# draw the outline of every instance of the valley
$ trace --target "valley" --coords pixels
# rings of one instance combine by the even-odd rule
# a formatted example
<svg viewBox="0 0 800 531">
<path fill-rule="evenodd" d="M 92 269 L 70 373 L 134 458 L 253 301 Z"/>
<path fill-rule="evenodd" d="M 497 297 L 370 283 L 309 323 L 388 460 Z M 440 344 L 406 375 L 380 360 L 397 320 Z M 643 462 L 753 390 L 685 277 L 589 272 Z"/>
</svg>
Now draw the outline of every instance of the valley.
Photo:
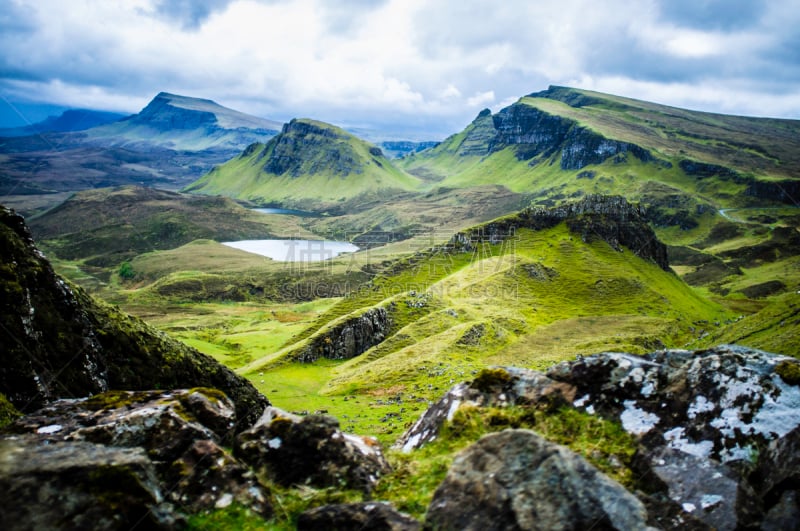
<svg viewBox="0 0 800 531">
<path fill-rule="evenodd" d="M 408 455 L 397 448 L 387 454 L 394 471 L 367 496 L 341 489 L 303 492 L 274 486 L 292 508 L 270 520 L 279 528 L 292 528 L 300 512 L 329 501 L 384 499 L 421 520 L 456 453 L 485 433 L 506 428 L 530 428 L 579 453 L 626 487 L 643 488 L 632 459 L 642 441 L 622 427 L 621 403 L 598 405 L 601 415 L 577 405 L 581 394 L 556 401 L 501 398 L 530 370 L 564 379 L 559 371 L 616 352 L 635 360 L 674 356 L 736 356 L 736 348 L 765 350 L 788 359 L 800 356 L 800 121 L 712 115 L 578 89 L 552 87 L 523 97 L 495 114 L 485 109 L 462 131 L 436 144 L 395 146 L 399 159 L 337 126 L 298 118 L 281 127 L 202 100 L 161 93 L 138 116 L 51 138 L 60 148 L 49 150 L 27 137 L 0 139 L 3 162 L 0 185 L 24 215 L 34 242 L 68 283 L 112 308 L 139 318 L 159 333 L 213 359 L 281 409 L 307 419 L 331 414 L 344 432 L 373 437 L 385 448 L 409 439 L 412 425 L 460 383 L 480 390 L 489 402 L 451 409 L 439 440 Z M 316 261 L 288 261 L 235 248 L 231 241 L 275 239 L 330 258 Z M 352 246 L 336 255 L 320 240 Z M 241 517 L 236 505 L 221 518 Z M 643 375 L 657 362 L 642 364 Z M 722 344 L 737 344 L 732 354 Z"/>
</svg>

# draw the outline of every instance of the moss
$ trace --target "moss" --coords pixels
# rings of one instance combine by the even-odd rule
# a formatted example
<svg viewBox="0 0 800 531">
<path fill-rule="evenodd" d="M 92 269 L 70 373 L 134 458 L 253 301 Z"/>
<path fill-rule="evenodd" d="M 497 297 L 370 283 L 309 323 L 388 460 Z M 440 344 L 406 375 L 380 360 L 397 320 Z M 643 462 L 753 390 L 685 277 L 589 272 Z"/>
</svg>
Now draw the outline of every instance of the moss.
<svg viewBox="0 0 800 531">
<path fill-rule="evenodd" d="M 131 406 L 142 401 L 142 394 L 128 391 L 120 391 L 114 390 L 95 395 L 87 399 L 85 403 L 86 408 L 92 410 L 105 410 L 116 409 Z"/>
<path fill-rule="evenodd" d="M 268 522 L 251 510 L 239 504 L 233 504 L 226 508 L 212 511 L 206 511 L 192 516 L 188 519 L 186 529 L 191 530 L 205 531 L 216 529 L 235 529 L 243 531 L 269 530 L 284 529 L 293 529 L 289 524 L 284 525 Z"/>
<path fill-rule="evenodd" d="M 792 360 L 783 360 L 777 364 L 775 371 L 785 383 L 792 385 L 800 385 L 800 363 Z"/>
<path fill-rule="evenodd" d="M 471 388 L 484 392 L 491 392 L 508 384 L 512 378 L 509 372 L 501 368 L 488 368 L 480 371 L 470 385 Z"/>
<path fill-rule="evenodd" d="M 22 415 L 11 402 L 10 403 L 4 394 L 0 393 L 0 429 L 1 429 L 12 422 L 17 418 L 21 417 Z"/>
</svg>

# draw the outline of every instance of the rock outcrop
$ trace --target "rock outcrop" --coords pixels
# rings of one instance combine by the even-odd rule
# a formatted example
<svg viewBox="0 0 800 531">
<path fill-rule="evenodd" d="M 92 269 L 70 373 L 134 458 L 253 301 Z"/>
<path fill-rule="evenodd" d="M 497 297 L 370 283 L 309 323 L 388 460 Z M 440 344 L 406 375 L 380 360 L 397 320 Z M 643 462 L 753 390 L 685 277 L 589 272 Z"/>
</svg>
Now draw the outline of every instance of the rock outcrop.
<svg viewBox="0 0 800 531">
<path fill-rule="evenodd" d="M 130 390 L 208 387 L 220 389 L 234 401 L 241 429 L 251 425 L 269 403 L 248 381 L 209 357 L 175 340 L 141 321 L 94 299 L 56 274 L 44 255 L 37 249 L 22 218 L 4 207 L 0 207 L 0 339 L 0 392 L 24 414 L 58 398 L 82 397 L 110 390 Z"/>
<path fill-rule="evenodd" d="M 510 146 L 515 146 L 517 160 L 530 160 L 535 163 L 548 158 L 560 151 L 561 155 L 560 166 L 562 170 L 579 170 L 591 164 L 598 164 L 611 157 L 630 153 L 640 160 L 645 161 L 653 160 L 652 155 L 645 149 L 633 144 L 607 138 L 582 126 L 570 119 L 548 113 L 531 106 L 518 103 L 504 109 L 492 117 L 496 133 L 494 138 L 489 142 L 488 153 L 490 154 Z"/>
<path fill-rule="evenodd" d="M 498 243 L 513 234 L 518 228 L 528 228 L 536 230 L 551 228 L 563 222 L 567 224 L 570 231 L 580 236 L 584 242 L 601 239 L 617 250 L 621 250 L 621 246 L 626 247 L 638 256 L 655 263 L 665 270 L 669 270 L 669 266 L 666 246 L 657 237 L 646 221 L 646 210 L 642 206 L 629 203 L 625 198 L 618 196 L 589 195 L 579 201 L 573 202 L 550 208 L 532 208 L 524 210 L 518 214 L 487 223 L 467 232 L 456 234 L 449 243 L 457 249 L 470 249 L 472 245 L 482 242 Z"/>
<path fill-rule="evenodd" d="M 236 455 L 277 483 L 286 486 L 309 484 L 320 487 L 345 487 L 370 492 L 380 477 L 391 470 L 376 439 L 344 433 L 339 428 L 339 421 L 331 416 L 317 415 L 301 417 L 270 407 L 254 427 L 240 434 L 237 439 L 235 450 Z"/>
<path fill-rule="evenodd" d="M 756 528 L 769 522 L 800 522 L 798 501 L 800 430 L 800 388 L 792 376 L 800 365 L 797 360 L 743 347 L 726 345 L 698 352 L 675 350 L 658 351 L 642 357 L 617 353 L 606 353 L 562 363 L 551 368 L 546 374 L 516 369 L 498 369 L 483 372 L 472 383 L 455 386 L 401 437 L 398 445 L 408 452 L 435 438 L 439 430 L 463 403 L 475 406 L 556 406 L 561 403 L 620 423 L 625 430 L 639 438 L 639 450 L 631 466 L 634 473 L 647 487 L 647 493 L 636 493 L 648 508 L 651 523 L 663 528 L 732 529 Z"/>
<path fill-rule="evenodd" d="M 506 430 L 484 437 L 456 457 L 443 483 L 438 487 L 428 510 L 425 524 L 427 529 L 488 531 L 512 529 L 543 530 L 600 529 L 637 530 L 647 529 L 647 513 L 642 503 L 620 485 L 598 471 L 581 457 L 564 447 L 551 443 L 530 430 Z"/>
<path fill-rule="evenodd" d="M 0 439 L 0 483 L 7 494 L 1 499 L 0 523 L 4 529 L 79 528 L 106 529 L 126 529 L 145 524 L 149 527 L 172 529 L 183 520 L 185 515 L 238 503 L 264 516 L 270 516 L 269 490 L 257 481 L 252 471 L 222 447 L 231 442 L 236 424 L 234 405 L 224 394 L 212 389 L 103 393 L 87 399 L 64 399 L 53 402 L 11 424 Z"/>
<path fill-rule="evenodd" d="M 320 358 L 339 360 L 348 359 L 361 354 L 370 348 L 380 343 L 386 338 L 391 325 L 390 315 L 384 307 L 370 309 L 360 316 L 346 320 L 315 336 L 310 340 L 308 345 L 295 354 L 296 360 L 304 362 L 313 362 Z"/>
</svg>

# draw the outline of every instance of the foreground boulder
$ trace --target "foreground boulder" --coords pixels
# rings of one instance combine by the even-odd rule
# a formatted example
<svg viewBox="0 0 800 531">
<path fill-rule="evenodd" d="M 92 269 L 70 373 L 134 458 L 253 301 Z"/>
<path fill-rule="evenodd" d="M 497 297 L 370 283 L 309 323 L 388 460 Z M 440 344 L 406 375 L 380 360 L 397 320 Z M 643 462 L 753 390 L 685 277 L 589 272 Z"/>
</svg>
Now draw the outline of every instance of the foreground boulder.
<svg viewBox="0 0 800 531">
<path fill-rule="evenodd" d="M 366 502 L 364 503 L 342 504 L 327 505 L 309 510 L 301 514 L 298 520 L 297 527 L 298 531 L 315 531 L 323 529 L 329 531 L 350 531 L 355 529 L 366 531 L 417 531 L 421 528 L 421 524 L 409 516 L 399 512 L 386 503 L 374 502 Z"/>
<path fill-rule="evenodd" d="M 435 493 L 426 517 L 426 528 L 445 530 L 478 530 L 482 531 L 515 529 L 538 530 L 605 529 L 638 530 L 647 528 L 647 513 L 642 503 L 620 485 L 601 473 L 581 457 L 564 447 L 548 442 L 534 432 L 526 430 L 506 430 L 484 437 L 457 456 L 444 481 Z"/>
<path fill-rule="evenodd" d="M 381 476 L 391 471 L 378 442 L 372 438 L 343 433 L 339 428 L 339 421 L 331 416 L 319 415 L 299 417 L 270 406 L 254 427 L 240 434 L 236 442 L 236 455 L 256 469 L 265 472 L 268 477 L 277 483 L 287 486 L 308 484 L 320 487 L 337 486 L 370 492 Z"/>
<path fill-rule="evenodd" d="M 0 503 L 0 528 L 9 531 L 52 529 L 84 529 L 103 530 L 132 529 L 138 526 L 143 529 L 176 529 L 181 520 L 169 506 L 163 504 L 163 490 L 156 476 L 155 467 L 144 451 L 138 448 L 115 448 L 84 442 L 40 444 L 32 437 L 21 436 L 0 441 L 0 489 L 3 493 Z"/>
<path fill-rule="evenodd" d="M 154 526 L 167 528 L 182 520 L 184 514 L 226 507 L 236 502 L 264 516 L 272 514 L 268 489 L 258 483 L 253 472 L 224 449 L 222 445 L 232 442 L 236 421 L 234 404 L 218 390 L 197 388 L 171 391 L 109 392 L 86 399 L 64 399 L 55 401 L 11 424 L 0 439 L 5 465 L 0 464 L 0 482 L 9 494 L 0 499 L 0 514 L 17 514 L 21 511 L 36 511 L 40 528 L 69 529 L 82 527 L 78 508 L 90 503 L 97 505 L 88 514 L 96 514 L 104 529 L 130 529 L 143 518 Z M 60 514 L 76 511 L 76 520 L 60 520 Z M 21 519 L 14 527 L 0 526 L 4 529 L 29 529 Z M 48 510 L 40 509 L 30 500 L 42 500 Z M 67 494 L 60 498 L 56 493 L 63 488 Z"/>
<path fill-rule="evenodd" d="M 482 372 L 474 381 L 454 387 L 400 438 L 398 446 L 408 452 L 434 439 L 442 427 L 462 404 L 499 407 L 510 405 L 549 408 L 561 404 L 620 423 L 626 431 L 639 437 L 639 449 L 631 466 L 645 493 L 636 493 L 648 509 L 652 523 L 663 528 L 701 529 L 786 528 L 785 522 L 794 522 L 789 528 L 800 528 L 800 457 L 800 388 L 794 375 L 800 373 L 800 361 L 731 344 L 700 351 L 668 350 L 641 356 L 618 353 L 605 353 L 558 364 L 544 374 L 534 371 L 498 368 Z"/>
</svg>

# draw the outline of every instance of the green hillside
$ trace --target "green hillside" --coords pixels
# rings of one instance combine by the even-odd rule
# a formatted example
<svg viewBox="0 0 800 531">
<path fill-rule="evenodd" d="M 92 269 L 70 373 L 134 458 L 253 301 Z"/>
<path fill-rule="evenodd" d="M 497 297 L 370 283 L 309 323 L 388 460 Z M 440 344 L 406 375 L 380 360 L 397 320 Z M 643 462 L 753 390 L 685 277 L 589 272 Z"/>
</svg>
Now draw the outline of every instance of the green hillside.
<svg viewBox="0 0 800 531">
<path fill-rule="evenodd" d="M 590 193 L 622 193 L 633 199 L 644 198 L 654 182 L 669 187 L 672 193 L 687 195 L 717 207 L 762 205 L 766 203 L 789 203 L 800 187 L 800 121 L 728 116 L 691 111 L 588 91 L 561 87 L 552 87 L 545 91 L 529 95 L 494 115 L 485 110 L 464 130 L 431 149 L 403 159 L 402 164 L 407 171 L 445 186 L 466 187 L 482 184 L 501 184 L 516 192 L 536 193 L 553 198 Z"/>
<path fill-rule="evenodd" d="M 384 156 L 380 149 L 363 141 L 335 126 L 307 119 L 296 119 L 285 125 L 282 132 L 266 144 L 252 144 L 239 156 L 216 168 L 188 187 L 184 191 L 206 194 L 217 194 L 251 201 L 265 205 L 280 205 L 319 211 L 345 207 L 345 203 L 355 198 L 361 201 L 378 198 L 386 199 L 401 192 L 416 189 L 419 184 L 418 179 L 399 170 Z M 357 204 L 350 202 L 351 209 Z"/>
</svg>

